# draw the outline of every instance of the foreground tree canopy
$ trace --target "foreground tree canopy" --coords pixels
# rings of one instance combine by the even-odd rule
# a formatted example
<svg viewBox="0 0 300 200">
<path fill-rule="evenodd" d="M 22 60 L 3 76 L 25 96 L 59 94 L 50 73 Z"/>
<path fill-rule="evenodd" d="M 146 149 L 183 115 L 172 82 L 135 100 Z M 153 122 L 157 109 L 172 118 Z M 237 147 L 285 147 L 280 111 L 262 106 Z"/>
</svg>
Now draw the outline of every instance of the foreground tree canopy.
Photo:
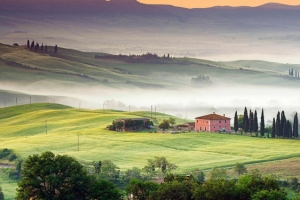
<svg viewBox="0 0 300 200">
<path fill-rule="evenodd" d="M 25 160 L 22 173 L 22 181 L 18 183 L 17 195 L 17 199 L 28 199 L 32 198 L 37 199 L 45 199 L 49 200 L 62 199 L 119 199 L 120 195 L 114 186 L 106 181 L 97 181 L 94 176 L 89 176 L 81 164 L 73 158 L 66 155 L 55 155 L 51 152 L 46 152 L 39 155 L 34 155 L 30 156 Z M 103 198 L 108 196 L 112 198 Z M 103 196 L 104 192 L 106 196 Z"/>
</svg>

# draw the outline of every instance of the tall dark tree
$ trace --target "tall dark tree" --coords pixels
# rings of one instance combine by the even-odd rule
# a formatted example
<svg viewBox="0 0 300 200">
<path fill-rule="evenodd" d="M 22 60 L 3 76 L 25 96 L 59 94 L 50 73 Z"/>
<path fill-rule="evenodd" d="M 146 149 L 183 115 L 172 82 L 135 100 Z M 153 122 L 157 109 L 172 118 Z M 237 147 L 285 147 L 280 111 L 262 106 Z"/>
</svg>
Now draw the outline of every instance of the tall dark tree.
<svg viewBox="0 0 300 200">
<path fill-rule="evenodd" d="M 47 53 L 48 52 L 47 47 L 47 45 L 45 45 L 45 52 Z"/>
<path fill-rule="evenodd" d="M 245 106 L 244 112 L 244 116 L 243 121 L 244 119 L 243 124 L 243 128 L 245 132 L 248 132 L 249 126 L 249 122 L 247 109 Z"/>
<path fill-rule="evenodd" d="M 58 53 L 58 48 L 56 44 L 54 48 L 54 53 Z"/>
<path fill-rule="evenodd" d="M 289 138 L 292 138 L 293 137 L 292 124 L 289 120 Z"/>
<path fill-rule="evenodd" d="M 289 120 L 287 120 L 284 125 L 283 130 L 283 136 L 286 138 L 290 137 L 289 136 Z"/>
<path fill-rule="evenodd" d="M 30 47 L 31 50 L 34 50 L 35 44 L 33 40 Z"/>
<path fill-rule="evenodd" d="M 257 133 L 258 131 L 258 120 L 257 113 L 256 109 L 254 113 L 253 124 L 253 132 Z"/>
<path fill-rule="evenodd" d="M 30 49 L 30 42 L 31 41 L 27 40 L 27 48 Z"/>
<path fill-rule="evenodd" d="M 262 108 L 261 118 L 260 129 L 260 134 L 263 138 L 265 131 L 265 127 L 264 116 L 264 112 Z"/>
<path fill-rule="evenodd" d="M 274 138 L 275 138 L 276 128 L 275 122 L 275 118 L 273 118 L 272 128 L 271 137 Z"/>
<path fill-rule="evenodd" d="M 43 53 L 44 47 L 44 46 L 42 42 L 41 48 L 40 48 Z"/>
<path fill-rule="evenodd" d="M 292 67 L 291 74 L 292 77 L 294 73 L 293 68 Z"/>
<path fill-rule="evenodd" d="M 238 118 L 237 111 L 235 112 L 234 121 L 234 129 L 236 133 L 238 130 Z"/>
<path fill-rule="evenodd" d="M 249 124 L 249 132 L 252 133 L 253 132 L 253 128 L 254 118 L 253 113 L 250 109 L 250 113 Z"/>
<path fill-rule="evenodd" d="M 297 112 L 294 116 L 293 129 L 293 137 L 296 138 L 298 137 L 298 119 Z"/>
<path fill-rule="evenodd" d="M 38 52 L 39 50 L 39 43 L 36 43 L 35 48 L 35 52 Z"/>
<path fill-rule="evenodd" d="M 276 131 L 275 132 L 278 138 L 279 137 L 281 136 L 281 127 L 280 120 L 281 122 L 280 117 L 280 112 L 278 111 L 276 119 L 276 130 L 275 128 Z"/>
<path fill-rule="evenodd" d="M 280 130 L 281 136 L 284 136 L 284 128 L 286 124 L 286 119 L 284 111 L 282 111 L 281 114 L 280 126 Z"/>
</svg>

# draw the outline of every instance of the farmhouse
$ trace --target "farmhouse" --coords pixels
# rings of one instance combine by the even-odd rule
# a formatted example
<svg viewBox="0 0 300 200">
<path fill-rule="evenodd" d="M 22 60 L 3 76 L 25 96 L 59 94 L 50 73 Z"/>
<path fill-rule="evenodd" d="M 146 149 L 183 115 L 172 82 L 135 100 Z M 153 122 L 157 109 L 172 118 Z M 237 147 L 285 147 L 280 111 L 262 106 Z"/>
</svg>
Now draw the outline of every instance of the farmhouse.
<svg viewBox="0 0 300 200">
<path fill-rule="evenodd" d="M 195 127 L 195 122 L 185 122 L 187 123 L 177 125 L 176 128 L 183 131 L 194 131 Z"/>
<path fill-rule="evenodd" d="M 215 114 L 215 112 L 213 112 L 213 114 L 202 116 L 195 118 L 195 130 L 198 131 L 212 132 L 216 132 L 220 130 L 229 131 L 231 130 L 230 123 L 230 119 L 232 118 L 225 117 L 225 113 L 223 116 Z"/>
</svg>

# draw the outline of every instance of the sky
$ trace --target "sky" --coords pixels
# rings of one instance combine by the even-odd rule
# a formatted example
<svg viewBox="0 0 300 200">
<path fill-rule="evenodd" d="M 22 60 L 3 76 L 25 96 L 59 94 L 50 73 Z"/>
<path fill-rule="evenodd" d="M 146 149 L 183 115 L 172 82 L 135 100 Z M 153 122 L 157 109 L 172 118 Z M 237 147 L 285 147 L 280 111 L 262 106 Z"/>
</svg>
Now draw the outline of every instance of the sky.
<svg viewBox="0 0 300 200">
<path fill-rule="evenodd" d="M 235 6 L 233 7 L 240 6 L 257 6 L 272 2 L 290 5 L 300 5 L 300 0 L 276 0 L 278 1 L 272 0 L 225 0 L 227 1 L 221 0 L 208 0 L 210 1 L 204 0 L 138 0 L 139 2 L 147 4 L 165 4 L 172 5 L 180 7 L 193 8 L 201 8 L 217 6 Z"/>
</svg>

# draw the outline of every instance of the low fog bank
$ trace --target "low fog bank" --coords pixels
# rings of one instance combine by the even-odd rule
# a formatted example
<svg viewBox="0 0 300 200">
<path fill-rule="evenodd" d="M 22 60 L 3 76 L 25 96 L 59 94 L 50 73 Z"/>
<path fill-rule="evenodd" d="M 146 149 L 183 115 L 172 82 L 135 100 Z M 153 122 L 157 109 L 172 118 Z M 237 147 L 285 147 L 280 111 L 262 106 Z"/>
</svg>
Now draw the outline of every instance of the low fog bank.
<svg viewBox="0 0 300 200">
<path fill-rule="evenodd" d="M 14 87 L 10 86 L 9 90 L 14 91 L 9 93 L 9 95 L 2 93 L 2 98 L 0 98 L 0 107 L 16 105 L 16 97 L 18 97 L 18 104 L 28 104 L 30 95 L 37 95 L 32 97 L 32 103 L 43 102 L 56 103 L 68 105 L 74 107 L 78 107 L 90 109 L 112 109 L 128 111 L 144 111 L 150 111 L 152 106 L 154 111 L 173 115 L 190 121 L 199 116 L 209 114 L 213 112 L 232 118 L 234 117 L 234 112 L 238 110 L 238 114 L 243 114 L 245 105 L 249 111 L 257 110 L 259 118 L 260 119 L 261 110 L 264 109 L 266 124 L 271 123 L 272 118 L 276 116 L 277 112 L 284 110 L 287 117 L 292 119 L 293 114 L 300 111 L 300 96 L 297 89 L 281 88 L 268 87 L 236 86 L 232 85 L 228 86 L 211 87 L 198 89 L 194 88 L 188 88 L 176 90 L 156 90 L 134 89 L 106 89 L 98 87 L 82 88 L 74 88 L 68 87 L 62 88 L 55 88 L 44 90 L 28 87 Z M 21 94 L 15 92 L 23 92 Z"/>
</svg>

